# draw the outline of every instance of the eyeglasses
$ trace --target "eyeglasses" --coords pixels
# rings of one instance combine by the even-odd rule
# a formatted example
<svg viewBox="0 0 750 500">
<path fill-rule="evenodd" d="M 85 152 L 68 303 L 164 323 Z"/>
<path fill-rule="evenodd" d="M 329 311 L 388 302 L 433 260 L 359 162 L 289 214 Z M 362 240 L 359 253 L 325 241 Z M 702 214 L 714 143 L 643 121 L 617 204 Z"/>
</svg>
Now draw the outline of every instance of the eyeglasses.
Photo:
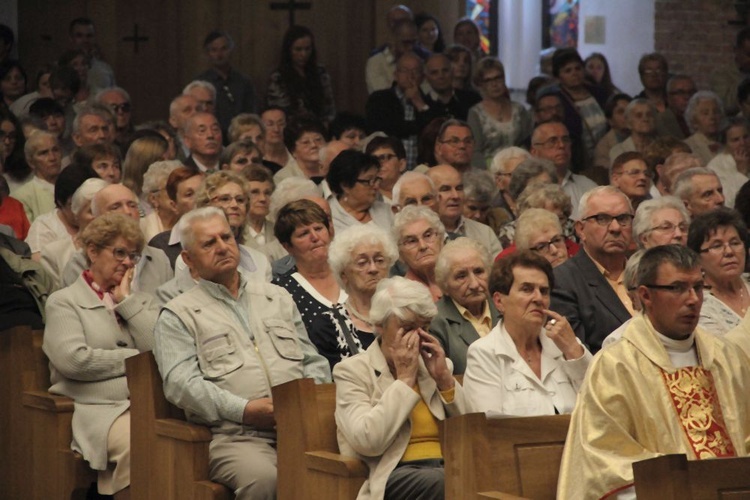
<svg viewBox="0 0 750 500">
<path fill-rule="evenodd" d="M 414 236 L 408 236 L 402 239 L 400 245 L 406 249 L 411 250 L 417 247 L 421 241 L 427 244 L 431 244 L 435 242 L 438 236 L 438 232 L 432 229 L 430 229 L 423 233 L 422 237 Z"/>
<path fill-rule="evenodd" d="M 131 111 L 131 104 L 126 102 L 127 103 L 117 104 L 110 104 L 109 107 L 114 113 L 123 112 L 123 113 L 127 113 Z"/>
<path fill-rule="evenodd" d="M 381 163 L 383 163 L 391 160 L 398 157 L 397 156 L 397 155 L 390 153 L 383 153 L 385 154 L 376 155 L 372 155 Z"/>
<path fill-rule="evenodd" d="M 482 80 L 482 83 L 486 84 L 495 83 L 500 83 L 504 82 L 505 78 L 505 76 L 503 75 L 499 75 L 491 78 L 486 78 Z"/>
<path fill-rule="evenodd" d="M 388 267 L 388 262 L 386 258 L 382 256 L 376 255 L 375 257 L 369 258 L 364 257 L 357 260 L 354 264 L 355 270 L 359 271 L 363 271 L 369 268 L 370 264 L 373 264 L 376 268 L 380 270 L 384 269 Z"/>
<path fill-rule="evenodd" d="M 603 213 L 600 213 L 581 219 L 582 222 L 590 220 L 595 220 L 597 224 L 604 227 L 608 227 L 612 222 L 614 220 L 616 220 L 619 226 L 626 227 L 630 226 L 634 217 L 632 214 L 622 214 L 615 216 Z"/>
<path fill-rule="evenodd" d="M 702 281 L 694 284 L 690 284 L 682 282 L 677 282 L 669 285 L 651 284 L 646 284 L 645 286 L 650 289 L 666 291 L 677 296 L 685 296 L 691 289 L 697 296 L 701 296 L 707 287 Z"/>
<path fill-rule="evenodd" d="M 446 140 L 439 141 L 444 144 L 448 144 L 453 147 L 456 147 L 462 144 L 466 146 L 471 146 L 475 142 L 473 137 L 466 137 L 462 139 L 457 137 L 453 137 Z"/>
<path fill-rule="evenodd" d="M 529 249 L 535 252 L 544 254 L 550 252 L 553 245 L 558 248 L 565 248 L 565 240 L 562 235 L 558 235 L 550 240 L 545 242 L 541 242 L 533 246 Z"/>
<path fill-rule="evenodd" d="M 367 185 L 370 187 L 374 187 L 382 182 L 383 178 L 378 176 L 370 179 L 356 179 L 355 182 L 360 184 Z"/>
<path fill-rule="evenodd" d="M 12 142 L 16 141 L 17 137 L 16 133 L 14 132 L 7 133 L 3 131 L 0 130 L 0 141 L 7 141 Z"/>
<path fill-rule="evenodd" d="M 141 254 L 137 252 L 130 252 L 126 249 L 121 247 L 103 247 L 110 250 L 117 261 L 123 262 L 126 258 L 130 258 L 130 259 L 133 264 L 137 264 L 141 259 Z"/>
<path fill-rule="evenodd" d="M 233 196 L 228 194 L 222 195 L 211 198 L 211 203 L 217 203 L 221 205 L 226 205 L 230 204 L 233 200 L 239 205 L 245 205 L 247 201 L 246 197 L 242 195 Z"/>
<path fill-rule="evenodd" d="M 262 159 L 257 157 L 251 158 L 243 157 L 239 157 L 241 158 L 234 159 L 231 161 L 235 164 L 243 166 L 249 164 L 247 163 L 251 163 L 255 165 L 262 165 Z"/>
<path fill-rule="evenodd" d="M 532 144 L 536 147 L 540 147 L 544 149 L 551 149 L 555 147 L 560 146 L 567 147 L 572 143 L 570 136 L 562 136 L 560 137 L 552 137 L 542 142 L 539 142 Z"/>
<path fill-rule="evenodd" d="M 710 253 L 716 255 L 721 254 L 727 246 L 731 251 L 736 252 L 744 250 L 745 244 L 740 240 L 736 240 L 734 239 L 727 242 L 717 242 L 706 248 L 702 248 L 698 251 L 701 253 Z"/>
<path fill-rule="evenodd" d="M 667 233 L 674 233 L 678 228 L 682 233 L 687 232 L 688 228 L 688 224 L 683 222 L 676 225 L 670 222 L 666 222 L 657 226 L 651 227 L 648 231 L 657 231 Z"/>
<path fill-rule="evenodd" d="M 653 172 L 649 169 L 631 169 L 629 170 L 624 170 L 619 172 L 620 175 L 624 175 L 630 177 L 637 177 L 642 175 L 648 178 L 653 178 Z"/>
</svg>

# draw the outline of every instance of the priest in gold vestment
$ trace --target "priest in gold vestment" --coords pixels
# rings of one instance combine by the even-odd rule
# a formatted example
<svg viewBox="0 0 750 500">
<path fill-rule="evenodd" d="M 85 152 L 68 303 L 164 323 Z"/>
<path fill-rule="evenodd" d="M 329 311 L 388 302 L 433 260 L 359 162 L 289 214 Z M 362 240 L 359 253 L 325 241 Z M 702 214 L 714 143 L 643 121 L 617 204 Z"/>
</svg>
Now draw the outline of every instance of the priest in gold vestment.
<svg viewBox="0 0 750 500">
<path fill-rule="evenodd" d="M 645 310 L 633 319 L 620 340 L 598 353 L 589 368 L 573 414 L 563 456 L 558 487 L 558 499 L 616 499 L 635 498 L 632 463 L 665 454 L 686 454 L 690 460 L 749 455 L 750 446 L 750 358 L 734 345 L 697 328 L 703 296 L 703 282 L 697 254 L 676 244 L 651 248 L 643 255 L 638 272 L 638 293 Z"/>
</svg>

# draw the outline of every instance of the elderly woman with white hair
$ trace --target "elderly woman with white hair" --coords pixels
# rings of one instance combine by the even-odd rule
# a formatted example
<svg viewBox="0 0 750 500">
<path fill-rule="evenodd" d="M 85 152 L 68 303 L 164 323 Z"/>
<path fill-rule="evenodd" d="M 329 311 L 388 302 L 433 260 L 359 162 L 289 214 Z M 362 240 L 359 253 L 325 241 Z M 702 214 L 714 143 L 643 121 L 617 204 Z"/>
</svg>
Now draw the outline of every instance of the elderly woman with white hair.
<svg viewBox="0 0 750 500">
<path fill-rule="evenodd" d="M 498 189 L 498 193 L 493 200 L 492 205 L 499 208 L 505 209 L 512 220 L 516 215 L 516 200 L 510 195 L 509 188 L 512 175 L 518 165 L 532 156 L 527 150 L 516 146 L 512 146 L 498 151 L 494 156 L 489 166 L 489 170 L 493 177 L 495 184 Z"/>
<path fill-rule="evenodd" d="M 91 203 L 94 196 L 98 191 L 109 185 L 108 181 L 98 178 L 90 178 L 83 182 L 79 188 L 75 191 L 71 199 L 70 208 L 77 222 L 77 233 L 71 238 L 60 239 L 43 246 L 41 252 L 41 263 L 53 279 L 55 290 L 61 286 L 63 269 L 73 257 L 76 251 L 82 248 L 80 236 L 87 226 L 94 218 L 91 209 Z"/>
<path fill-rule="evenodd" d="M 144 175 L 142 188 L 143 194 L 153 211 L 140 220 L 140 226 L 146 241 L 150 241 L 153 237 L 162 232 L 171 230 L 174 226 L 178 219 L 175 203 L 169 198 L 166 187 L 169 175 L 177 168 L 183 165 L 175 159 L 151 163 Z"/>
<path fill-rule="evenodd" d="M 61 170 L 62 153 L 56 135 L 40 130 L 32 133 L 25 143 L 24 152 L 26 160 L 34 175 L 31 180 L 13 192 L 13 197 L 23 204 L 29 222 L 33 223 L 36 218 L 55 209 L 54 194 L 54 188 L 55 182 Z"/>
<path fill-rule="evenodd" d="M 639 247 L 646 249 L 661 245 L 674 244 L 686 246 L 690 221 L 690 217 L 684 204 L 680 199 L 673 196 L 665 196 L 660 198 L 643 201 L 636 210 L 632 225 L 633 238 Z"/>
<path fill-rule="evenodd" d="M 725 116 L 721 99 L 712 91 L 698 91 L 689 100 L 685 113 L 685 120 L 690 130 L 693 134 L 684 141 L 701 161 L 705 167 L 723 148 L 720 139 L 720 132 L 722 128 Z"/>
<path fill-rule="evenodd" d="M 328 259 L 331 270 L 340 286 L 348 295 L 346 302 L 334 304 L 331 309 L 323 312 L 314 318 L 309 333 L 310 339 L 319 351 L 329 362 L 331 369 L 340 361 L 366 350 L 374 339 L 375 330 L 369 318 L 372 297 L 379 282 L 388 276 L 388 272 L 398 257 L 398 249 L 389 234 L 380 228 L 372 226 L 353 226 L 339 233 L 329 246 Z"/>
<path fill-rule="evenodd" d="M 336 418 L 340 453 L 361 458 L 369 466 L 369 475 L 357 496 L 361 499 L 444 499 L 444 474 L 438 422 L 465 412 L 463 391 L 452 375 L 452 366 L 439 342 L 427 332 L 437 312 L 429 291 L 421 284 L 399 277 L 380 281 L 371 302 L 370 320 L 375 326 L 377 338 L 364 353 L 343 361 L 336 366 L 333 373 L 336 384 Z"/>
<path fill-rule="evenodd" d="M 491 264 L 489 253 L 480 243 L 464 237 L 446 243 L 439 256 L 435 268 L 436 279 L 444 294 L 437 302 L 438 313 L 431 324 L 430 333 L 438 339 L 446 352 L 446 356 L 454 363 L 454 374 L 463 374 L 465 370 L 468 346 L 480 338 L 486 336 L 498 320 L 498 311 L 489 299 L 489 290 L 488 283 Z"/>
<path fill-rule="evenodd" d="M 438 300 L 442 295 L 442 291 L 437 283 L 435 276 L 435 266 L 446 236 L 445 228 L 436 213 L 426 206 L 414 206 L 410 205 L 405 207 L 394 217 L 393 234 L 398 246 L 400 260 L 406 267 L 405 278 L 421 283 L 429 289 L 434 301 Z"/>
<path fill-rule="evenodd" d="M 463 209 L 463 216 L 467 219 L 475 220 L 492 228 L 495 235 L 503 225 L 514 218 L 505 210 L 491 205 L 497 193 L 497 189 L 489 172 L 483 170 L 473 169 L 463 174 L 462 178 L 464 187 L 464 193 L 465 199 Z"/>
<path fill-rule="evenodd" d="M 609 166 L 612 165 L 617 157 L 626 152 L 636 151 L 644 153 L 647 147 L 653 142 L 656 137 L 656 119 L 658 112 L 655 106 L 647 98 L 636 98 L 627 104 L 625 111 L 625 118 L 630 134 L 628 138 L 621 142 L 613 146 L 609 152 Z"/>
</svg>

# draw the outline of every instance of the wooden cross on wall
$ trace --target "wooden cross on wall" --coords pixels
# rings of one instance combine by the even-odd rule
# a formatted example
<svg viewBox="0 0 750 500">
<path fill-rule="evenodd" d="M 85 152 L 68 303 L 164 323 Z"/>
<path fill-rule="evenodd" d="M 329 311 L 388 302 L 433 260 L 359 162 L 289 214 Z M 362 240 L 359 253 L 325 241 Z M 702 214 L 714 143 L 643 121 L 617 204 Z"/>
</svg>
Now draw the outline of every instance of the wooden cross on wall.
<svg viewBox="0 0 750 500">
<path fill-rule="evenodd" d="M 271 10 L 287 10 L 289 13 L 289 26 L 295 25 L 295 14 L 296 10 L 307 10 L 311 9 L 311 2 L 298 2 L 295 0 L 288 0 L 286 1 L 271 2 L 270 5 Z"/>
<path fill-rule="evenodd" d="M 148 41 L 150 37 L 143 36 L 139 36 L 139 29 L 138 24 L 134 24 L 134 30 L 132 36 L 127 36 L 122 38 L 123 41 L 130 42 L 134 42 L 134 51 L 136 54 L 139 53 L 139 43 Z"/>
</svg>

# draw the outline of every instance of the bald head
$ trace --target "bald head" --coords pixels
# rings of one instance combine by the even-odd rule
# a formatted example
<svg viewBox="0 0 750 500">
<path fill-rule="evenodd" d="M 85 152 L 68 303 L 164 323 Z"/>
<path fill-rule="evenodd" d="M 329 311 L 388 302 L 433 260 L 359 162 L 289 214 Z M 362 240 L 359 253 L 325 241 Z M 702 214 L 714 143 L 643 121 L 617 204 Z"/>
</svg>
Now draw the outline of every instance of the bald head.
<svg viewBox="0 0 750 500">
<path fill-rule="evenodd" d="M 119 213 L 132 217 L 135 221 L 140 219 L 138 199 L 133 191 L 121 184 L 110 184 L 97 192 L 92 199 L 91 206 L 92 213 L 95 217 L 103 214 L 112 212 Z"/>
</svg>

